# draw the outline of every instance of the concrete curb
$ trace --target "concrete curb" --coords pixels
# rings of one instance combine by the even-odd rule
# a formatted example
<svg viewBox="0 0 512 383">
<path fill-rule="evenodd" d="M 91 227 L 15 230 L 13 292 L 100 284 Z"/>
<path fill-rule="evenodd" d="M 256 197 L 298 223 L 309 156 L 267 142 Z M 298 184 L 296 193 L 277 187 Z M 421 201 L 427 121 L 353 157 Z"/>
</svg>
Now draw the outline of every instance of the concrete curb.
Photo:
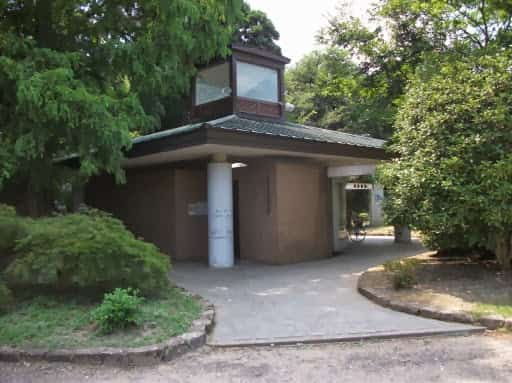
<svg viewBox="0 0 512 383">
<path fill-rule="evenodd" d="M 194 320 L 188 332 L 158 344 L 133 348 L 94 348 L 50 351 L 37 349 L 18 349 L 10 347 L 0 347 L 0 361 L 10 362 L 31 361 L 64 362 L 83 364 L 107 364 L 127 366 L 136 365 L 150 365 L 171 360 L 190 351 L 197 349 L 206 344 L 207 336 L 213 326 L 215 313 L 213 305 L 201 297 L 185 292 L 189 295 L 198 298 L 204 310 L 198 319 Z"/>
<path fill-rule="evenodd" d="M 439 336 L 466 336 L 484 331 L 483 327 L 474 327 L 474 328 L 450 330 L 418 330 L 406 332 L 402 331 L 396 332 L 378 332 L 367 334 L 353 334 L 337 336 L 336 335 L 323 337 L 288 337 L 268 339 L 250 339 L 229 341 L 222 343 L 210 343 L 209 346 L 219 348 L 229 348 L 236 347 L 240 348 L 249 347 L 269 347 L 324 344 L 337 343 L 371 342 L 388 340 L 414 338 L 418 339 Z"/>
<path fill-rule="evenodd" d="M 421 306 L 416 304 L 394 301 L 378 289 L 371 288 L 363 285 L 361 281 L 366 273 L 364 273 L 359 277 L 358 284 L 358 292 L 375 303 L 379 305 L 393 310 L 423 317 L 445 321 L 476 325 L 477 326 L 482 326 L 490 330 L 494 330 L 500 328 L 504 328 L 512 330 L 512 319 L 506 319 L 500 316 L 492 315 L 477 317 L 467 312 L 458 310 L 448 310 L 444 311 L 437 308 Z"/>
</svg>

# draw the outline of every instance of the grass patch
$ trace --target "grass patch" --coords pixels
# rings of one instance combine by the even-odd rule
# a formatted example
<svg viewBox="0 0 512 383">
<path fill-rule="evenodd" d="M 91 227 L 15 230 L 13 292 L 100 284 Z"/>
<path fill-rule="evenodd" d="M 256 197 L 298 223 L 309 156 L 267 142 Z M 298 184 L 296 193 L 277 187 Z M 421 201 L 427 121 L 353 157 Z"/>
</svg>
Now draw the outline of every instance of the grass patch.
<svg viewBox="0 0 512 383">
<path fill-rule="evenodd" d="M 16 347 L 54 349 L 60 348 L 65 349 L 92 347 L 137 347 L 161 342 L 187 331 L 193 320 L 200 316 L 201 306 L 197 300 L 184 294 L 179 289 L 169 288 L 161 297 L 154 299 L 148 299 L 142 304 L 141 323 L 139 327 L 116 332 L 110 335 L 102 336 L 91 318 L 91 312 L 98 303 L 76 299 L 67 299 L 52 297 L 38 297 L 33 299 L 17 302 L 11 311 L 0 316 L 0 345 Z"/>
<path fill-rule="evenodd" d="M 473 311 L 476 316 L 479 317 L 490 314 L 495 315 L 500 315 L 506 318 L 512 318 L 512 303 L 508 304 L 483 304 L 479 303 L 481 304 L 477 304 Z"/>
</svg>

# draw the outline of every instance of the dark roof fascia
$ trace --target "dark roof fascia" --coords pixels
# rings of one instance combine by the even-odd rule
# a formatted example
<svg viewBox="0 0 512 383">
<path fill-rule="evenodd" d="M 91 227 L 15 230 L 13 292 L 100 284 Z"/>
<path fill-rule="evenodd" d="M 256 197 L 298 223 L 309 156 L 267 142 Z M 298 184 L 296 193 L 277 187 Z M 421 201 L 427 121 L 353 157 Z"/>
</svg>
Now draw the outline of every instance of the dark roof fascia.
<svg viewBox="0 0 512 383">
<path fill-rule="evenodd" d="M 315 154 L 386 160 L 393 158 L 384 148 L 379 148 L 337 143 L 333 143 L 265 134 L 241 131 L 235 131 L 212 125 L 208 123 L 204 123 L 195 129 L 178 134 L 174 134 L 143 142 L 135 143 L 130 151 L 126 154 L 126 158 L 135 158 L 147 155 L 194 146 L 209 144 L 258 148 Z"/>
<path fill-rule="evenodd" d="M 126 154 L 126 158 L 135 158 L 147 155 L 163 152 L 170 151 L 193 146 L 202 145 L 207 143 L 207 130 L 204 124 L 195 129 L 178 134 L 170 135 L 147 141 L 136 143 L 134 143 L 131 149 Z"/>
<path fill-rule="evenodd" d="M 270 60 L 279 62 L 284 64 L 288 64 L 292 61 L 290 59 L 284 56 L 273 53 L 268 50 L 260 48 L 253 47 L 238 43 L 231 44 L 232 51 L 236 51 L 241 52 L 255 56 L 263 57 Z"/>
<path fill-rule="evenodd" d="M 379 148 L 337 143 L 330 143 L 298 138 L 285 137 L 241 131 L 235 131 L 210 125 L 208 125 L 207 134 L 207 143 L 212 144 L 234 146 L 239 146 L 296 152 L 327 155 L 374 159 L 379 160 L 388 160 L 393 157 L 383 148 Z"/>
</svg>

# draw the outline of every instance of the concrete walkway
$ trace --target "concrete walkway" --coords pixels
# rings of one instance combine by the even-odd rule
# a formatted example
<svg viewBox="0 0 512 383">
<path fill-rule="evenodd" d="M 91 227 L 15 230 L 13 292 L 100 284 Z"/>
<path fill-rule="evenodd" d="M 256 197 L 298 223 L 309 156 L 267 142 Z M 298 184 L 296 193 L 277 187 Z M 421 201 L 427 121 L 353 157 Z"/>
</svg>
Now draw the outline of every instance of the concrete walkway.
<svg viewBox="0 0 512 383">
<path fill-rule="evenodd" d="M 210 345 L 238 345 L 319 341 L 450 333 L 457 333 L 476 330 L 470 326 L 427 319 L 392 311 L 376 305 L 360 295 L 356 290 L 357 278 L 366 269 L 390 259 L 417 254 L 423 250 L 419 244 L 405 245 L 394 244 L 392 238 L 373 237 L 348 249 L 346 254 L 324 260 L 284 266 L 274 266 L 244 262 L 233 269 L 215 270 L 208 268 L 206 264 L 177 263 L 170 276 L 175 283 L 210 300 L 216 306 L 216 324 L 209 340 Z"/>
</svg>

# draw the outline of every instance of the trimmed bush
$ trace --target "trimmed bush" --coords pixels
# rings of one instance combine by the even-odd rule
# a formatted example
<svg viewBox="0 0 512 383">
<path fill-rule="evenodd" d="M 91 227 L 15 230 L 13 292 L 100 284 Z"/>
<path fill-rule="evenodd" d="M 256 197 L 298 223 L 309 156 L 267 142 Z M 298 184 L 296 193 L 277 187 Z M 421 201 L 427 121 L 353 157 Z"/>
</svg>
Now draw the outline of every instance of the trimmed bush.
<svg viewBox="0 0 512 383">
<path fill-rule="evenodd" d="M 13 301 L 11 292 L 5 284 L 1 283 L 0 284 L 0 313 L 7 311 L 7 310 L 12 303 Z"/>
<path fill-rule="evenodd" d="M 385 270 L 391 274 L 391 278 L 395 289 L 410 288 L 416 283 L 416 270 L 417 262 L 415 259 L 405 258 L 407 259 L 392 261 L 388 261 L 383 265 Z"/>
<path fill-rule="evenodd" d="M 0 254 L 4 254 L 11 253 L 14 249 L 16 245 L 16 241 L 28 235 L 27 225 L 24 223 L 23 219 L 16 217 L 4 217 L 0 216 Z"/>
<path fill-rule="evenodd" d="M 32 220 L 29 235 L 17 241 L 16 258 L 5 270 L 7 285 L 31 289 L 45 289 L 57 292 L 63 292 L 77 290 L 84 293 L 103 293 L 119 287 L 133 287 L 139 289 L 143 294 L 150 295 L 155 294 L 168 286 L 168 274 L 170 267 L 169 257 L 160 253 L 155 246 L 138 239 L 118 220 L 105 213 L 93 209 L 82 214 L 73 214 Z"/>
<path fill-rule="evenodd" d="M 15 241 L 25 235 L 26 235 L 26 228 L 23 223 L 23 219 L 17 216 L 16 213 L 15 208 L 11 206 L 3 204 L 0 204 L 0 254 L 14 249 L 16 243 Z"/>
<path fill-rule="evenodd" d="M 17 216 L 15 208 L 9 205 L 0 203 L 0 217 L 15 217 Z"/>
<path fill-rule="evenodd" d="M 117 288 L 111 293 L 105 294 L 103 301 L 92 313 L 92 317 L 98 325 L 99 329 L 102 334 L 109 334 L 117 330 L 124 329 L 129 327 L 138 325 L 138 321 L 141 311 L 141 305 L 145 300 L 139 296 L 138 291 L 130 288 L 125 289 Z"/>
</svg>

